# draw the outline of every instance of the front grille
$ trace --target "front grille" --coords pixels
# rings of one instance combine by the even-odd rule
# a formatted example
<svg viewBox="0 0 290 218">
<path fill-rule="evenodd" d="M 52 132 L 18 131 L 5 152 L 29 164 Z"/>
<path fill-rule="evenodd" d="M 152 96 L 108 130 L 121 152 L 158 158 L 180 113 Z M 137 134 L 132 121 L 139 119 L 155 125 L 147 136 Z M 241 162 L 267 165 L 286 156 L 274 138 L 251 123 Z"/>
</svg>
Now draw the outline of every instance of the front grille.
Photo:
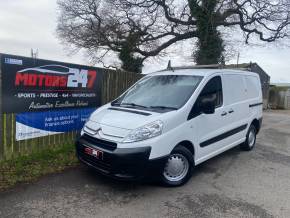
<svg viewBox="0 0 290 218">
<path fill-rule="evenodd" d="M 94 145 L 98 147 L 112 151 L 116 149 L 117 147 L 117 143 L 104 140 L 95 138 L 86 134 L 85 134 L 79 139 L 81 139 L 88 142 L 90 144 Z"/>
</svg>

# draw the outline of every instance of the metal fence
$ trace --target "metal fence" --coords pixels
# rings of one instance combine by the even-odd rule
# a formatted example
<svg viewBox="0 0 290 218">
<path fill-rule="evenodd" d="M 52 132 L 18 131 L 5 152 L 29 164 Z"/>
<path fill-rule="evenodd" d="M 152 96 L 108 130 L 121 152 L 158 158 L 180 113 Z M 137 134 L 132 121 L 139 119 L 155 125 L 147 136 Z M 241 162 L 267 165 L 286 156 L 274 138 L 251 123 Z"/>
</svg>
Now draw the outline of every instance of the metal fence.
<svg viewBox="0 0 290 218">
<path fill-rule="evenodd" d="M 63 145 L 69 143 L 74 143 L 77 132 L 78 131 L 74 131 L 66 133 L 42 137 L 20 141 L 15 141 L 15 119 L 16 113 L 3 113 L 0 110 L 0 123 L 1 121 L 0 130 L 0 137 L 1 141 L 0 146 L 0 160 L 6 159 L 10 159 L 15 157 L 25 155 L 42 150 L 43 149 L 51 147 L 51 148 Z M 130 86 L 143 76 L 142 75 L 128 72 L 108 70 L 104 70 L 102 85 L 102 105 L 110 101 L 115 98 L 119 95 Z M 2 91 L 0 91 L 0 99 L 2 94 Z"/>
</svg>

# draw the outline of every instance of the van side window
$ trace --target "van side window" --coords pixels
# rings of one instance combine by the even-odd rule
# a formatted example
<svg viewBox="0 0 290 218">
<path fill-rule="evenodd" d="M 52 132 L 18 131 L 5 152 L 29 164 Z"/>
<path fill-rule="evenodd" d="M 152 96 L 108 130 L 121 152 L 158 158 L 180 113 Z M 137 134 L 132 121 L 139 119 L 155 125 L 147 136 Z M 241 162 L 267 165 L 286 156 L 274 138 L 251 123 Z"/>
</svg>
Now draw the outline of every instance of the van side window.
<svg viewBox="0 0 290 218">
<path fill-rule="evenodd" d="M 201 111 L 199 106 L 200 102 L 204 100 L 205 99 L 213 99 L 215 102 L 215 107 L 217 108 L 222 106 L 223 104 L 223 96 L 222 85 L 222 81 L 220 76 L 216 76 L 209 80 L 205 86 L 204 87 L 197 99 L 188 117 L 188 119 L 191 119 L 199 115 Z"/>
<path fill-rule="evenodd" d="M 204 87 L 197 100 L 197 102 L 200 102 L 203 98 L 215 99 L 215 107 L 217 108 L 223 105 L 223 101 L 222 84 L 220 76 L 215 76 L 217 77 L 214 77 L 210 80 L 208 82 Z"/>
</svg>

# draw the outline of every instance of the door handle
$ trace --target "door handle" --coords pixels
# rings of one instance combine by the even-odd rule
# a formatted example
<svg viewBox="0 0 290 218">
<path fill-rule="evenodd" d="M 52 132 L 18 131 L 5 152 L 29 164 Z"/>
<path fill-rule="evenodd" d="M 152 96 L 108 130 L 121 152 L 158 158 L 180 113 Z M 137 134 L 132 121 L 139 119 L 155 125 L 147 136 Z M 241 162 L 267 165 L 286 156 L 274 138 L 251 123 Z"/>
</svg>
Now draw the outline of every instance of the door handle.
<svg viewBox="0 0 290 218">
<path fill-rule="evenodd" d="M 221 115 L 222 116 L 226 116 L 227 114 L 228 113 L 224 111 Z"/>
<path fill-rule="evenodd" d="M 233 113 L 234 111 L 235 110 L 231 109 L 227 112 L 229 113 Z"/>
</svg>

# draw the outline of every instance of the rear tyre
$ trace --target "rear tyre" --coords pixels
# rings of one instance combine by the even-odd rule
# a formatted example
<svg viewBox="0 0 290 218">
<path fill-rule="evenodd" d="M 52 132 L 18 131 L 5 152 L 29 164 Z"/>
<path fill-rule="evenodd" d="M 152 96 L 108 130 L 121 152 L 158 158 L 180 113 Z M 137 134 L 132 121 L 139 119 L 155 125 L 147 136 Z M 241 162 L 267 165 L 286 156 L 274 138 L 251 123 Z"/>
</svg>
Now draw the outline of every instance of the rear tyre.
<svg viewBox="0 0 290 218">
<path fill-rule="evenodd" d="M 252 123 L 251 126 L 250 126 L 247 134 L 246 139 L 244 143 L 240 145 L 241 150 L 247 151 L 251 151 L 255 146 L 256 142 L 257 129 L 256 128 Z"/>
<path fill-rule="evenodd" d="M 168 186 L 174 187 L 176 186 L 180 186 L 186 183 L 191 177 L 194 166 L 194 161 L 192 153 L 189 150 L 183 146 L 179 145 L 172 151 L 168 158 L 166 162 L 163 170 L 161 173 L 161 180 L 163 184 L 163 185 Z"/>
</svg>

